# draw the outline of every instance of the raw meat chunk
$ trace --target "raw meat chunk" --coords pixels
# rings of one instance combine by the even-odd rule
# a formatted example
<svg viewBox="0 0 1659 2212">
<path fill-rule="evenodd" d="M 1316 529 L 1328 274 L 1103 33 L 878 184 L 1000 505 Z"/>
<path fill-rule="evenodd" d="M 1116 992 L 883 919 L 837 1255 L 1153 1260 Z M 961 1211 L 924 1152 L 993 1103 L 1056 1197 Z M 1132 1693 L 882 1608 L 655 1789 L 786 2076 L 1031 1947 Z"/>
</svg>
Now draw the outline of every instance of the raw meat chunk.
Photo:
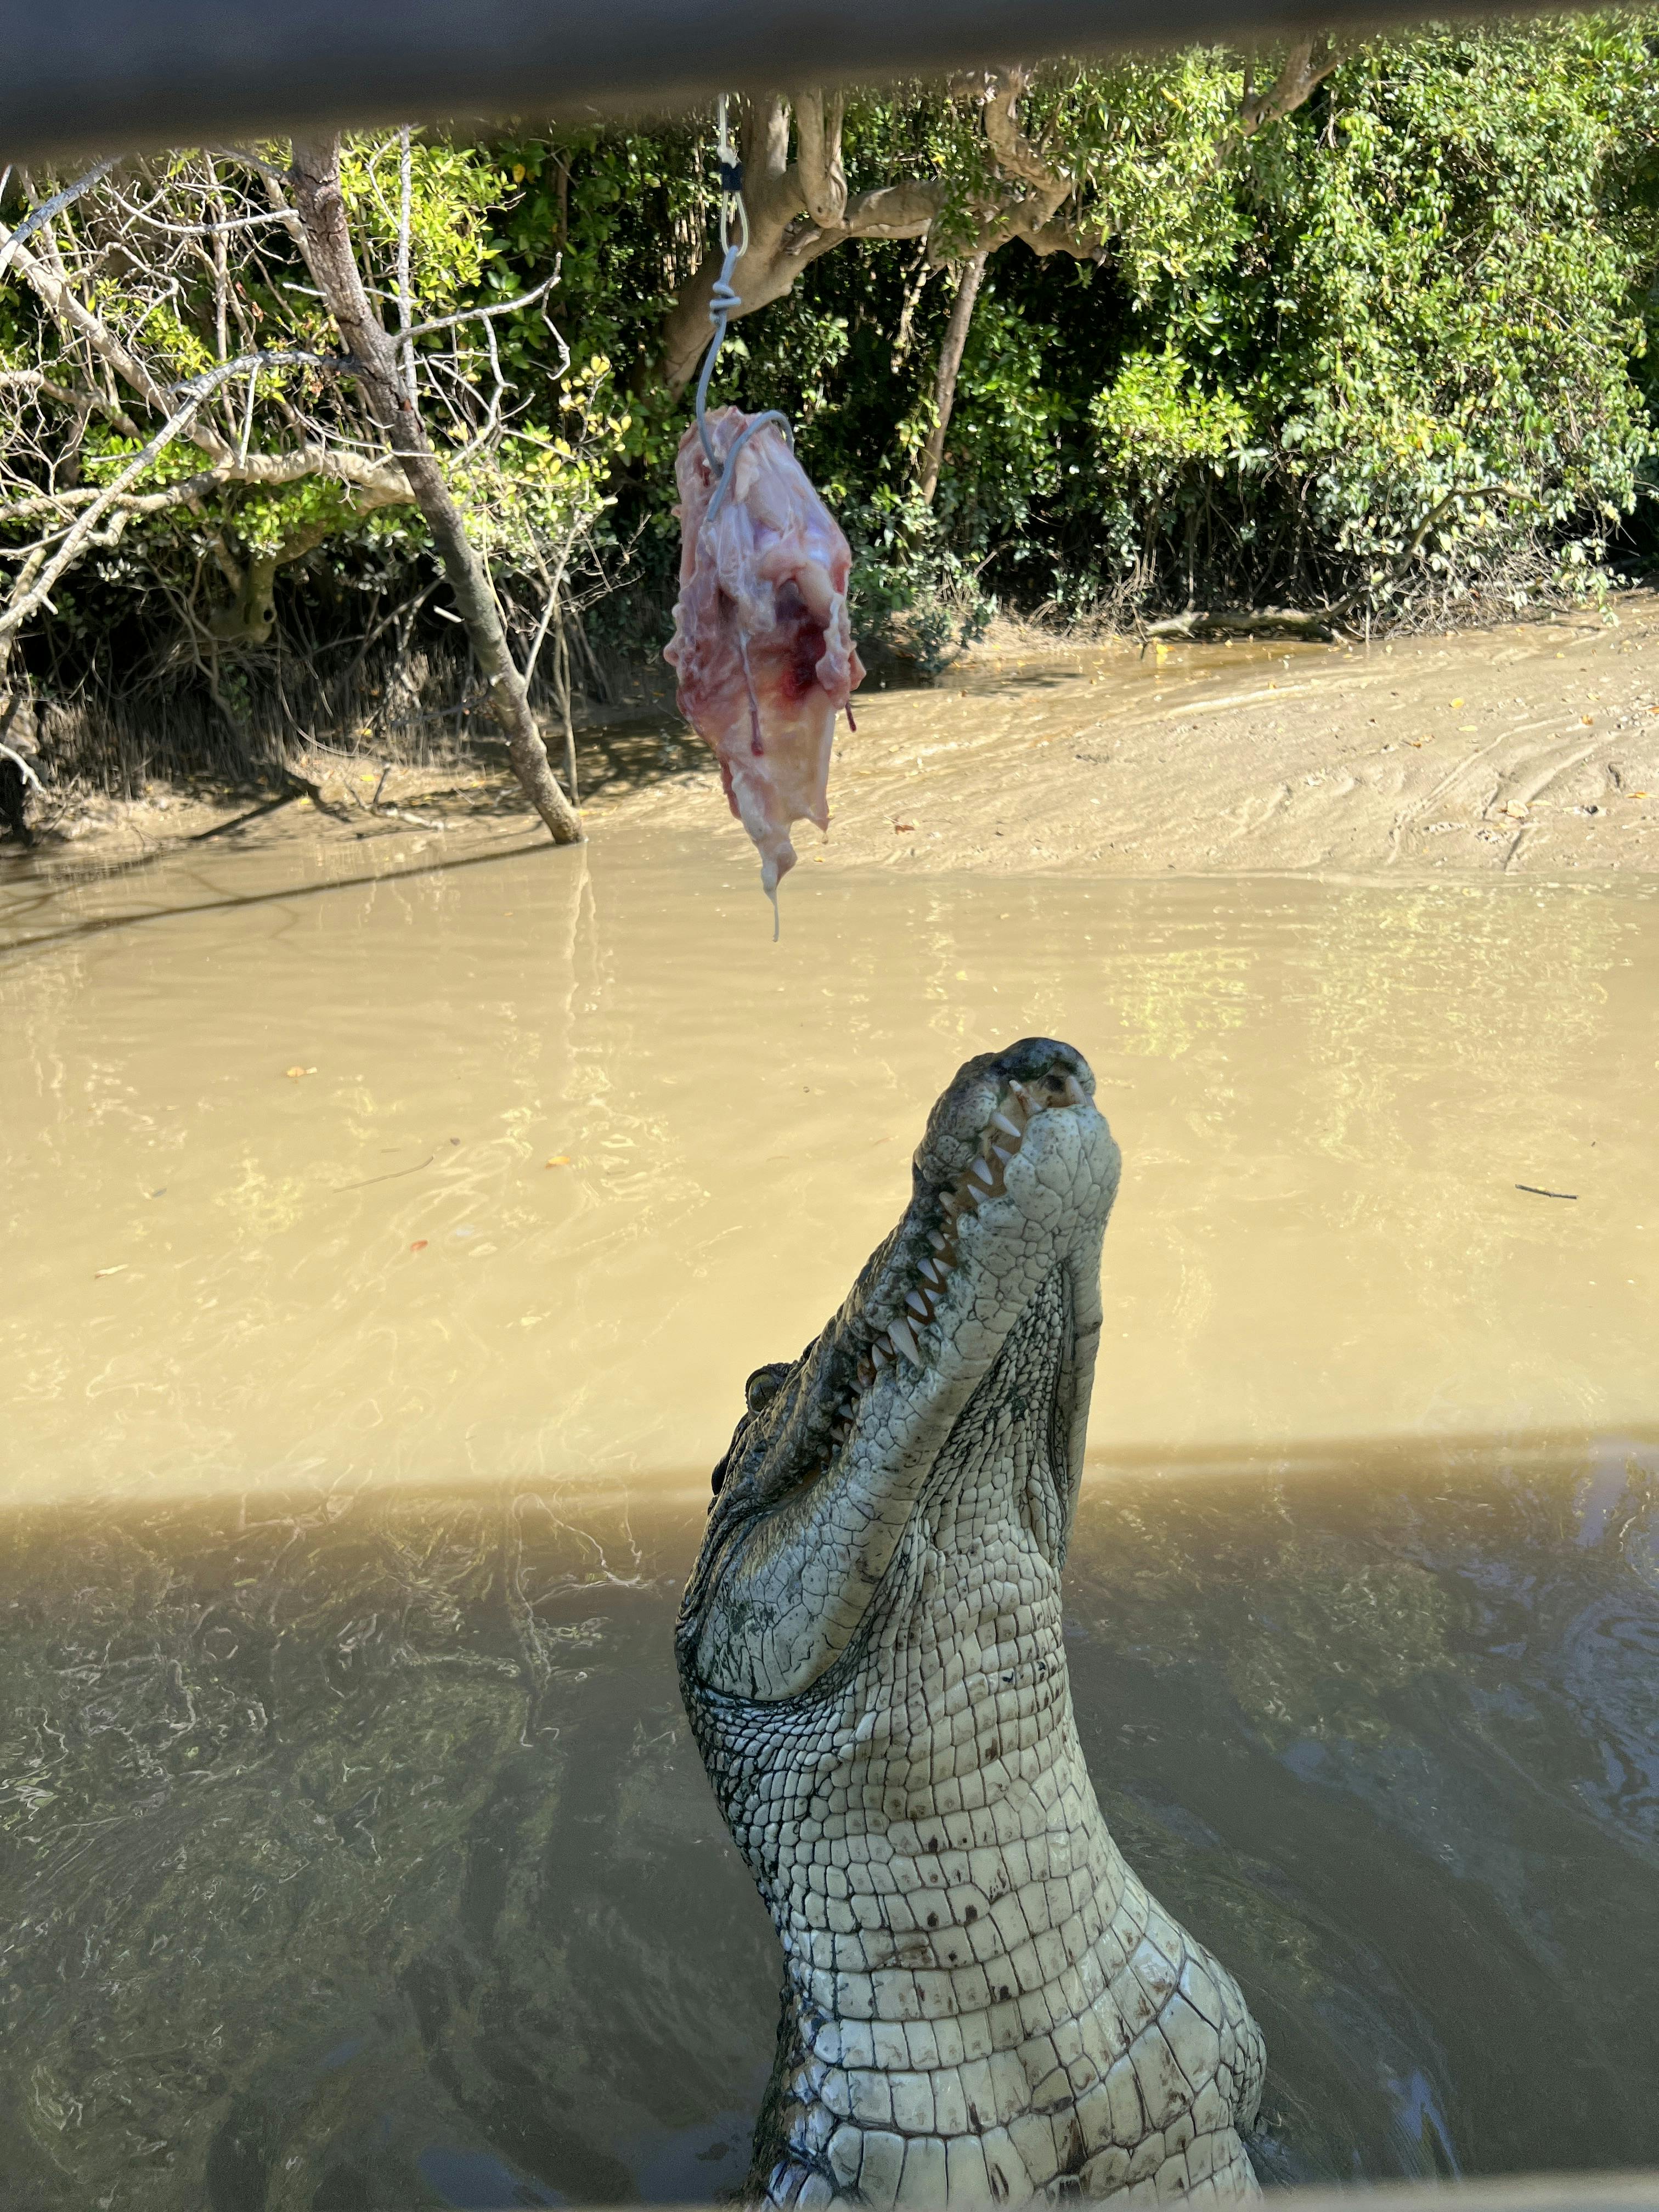
<svg viewBox="0 0 1659 2212">
<path fill-rule="evenodd" d="M 851 557 L 847 542 L 796 460 L 779 425 L 767 422 L 738 452 L 722 497 L 694 425 L 681 440 L 677 462 L 683 552 L 674 636 L 665 655 L 677 671 L 679 709 L 716 754 L 729 803 L 762 855 L 763 888 L 775 899 L 778 880 L 796 861 L 789 826 L 801 817 L 828 829 L 827 779 L 835 723 L 865 672 L 852 643 L 846 598 Z M 731 406 L 707 416 L 711 441 L 722 465 L 752 418 Z"/>
</svg>

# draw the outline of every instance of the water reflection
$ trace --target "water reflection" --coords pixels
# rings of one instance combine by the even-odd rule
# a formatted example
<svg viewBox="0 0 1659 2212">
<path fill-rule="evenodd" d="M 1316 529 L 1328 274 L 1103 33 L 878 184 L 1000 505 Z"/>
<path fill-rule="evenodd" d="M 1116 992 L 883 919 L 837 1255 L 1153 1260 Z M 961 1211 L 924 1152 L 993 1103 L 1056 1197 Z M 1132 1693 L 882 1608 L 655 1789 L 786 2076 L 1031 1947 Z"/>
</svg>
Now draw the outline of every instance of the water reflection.
<svg viewBox="0 0 1659 2212">
<path fill-rule="evenodd" d="M 1650 1442 L 1481 1481 L 1468 1455 L 1405 1485 L 1392 1452 L 1302 1482 L 1158 1482 L 1091 1497 L 1079 1543 L 1073 1670 L 1091 1760 L 1109 1774 L 1128 1732 L 1143 1731 L 1138 1760 L 1182 1817 L 1171 1822 L 1141 1780 L 1105 1787 L 1115 1826 L 1182 1866 L 1164 1885 L 1218 1915 L 1207 1940 L 1254 1949 L 1251 1997 L 1274 2052 L 1274 2131 L 1290 2172 L 1488 2171 L 1651 2162 L 1659 2133 L 1624 2073 L 1632 2051 L 1651 2067 L 1659 2045 L 1642 1990 L 1659 1964 L 1651 1885 L 1659 1845 L 1653 1786 L 1659 1742 L 1659 1602 L 1631 1565 L 1630 1540 L 1659 1518 L 1659 1452 Z M 1206 1848 L 1191 1848 L 1193 1815 L 1206 1824 Z"/>
<path fill-rule="evenodd" d="M 899 1208 L 922 1115 L 962 1055 L 1036 1030 L 1073 1038 L 1091 1057 L 1128 1165 L 1108 1250 L 1107 1370 L 1094 1448 L 1242 1445 L 1336 1435 L 1617 1428 L 1659 1401 L 1659 1345 L 1651 1328 L 1659 1188 L 1649 1104 L 1659 1039 L 1659 902 L 1650 884 L 1001 880 L 817 875 L 803 866 L 782 945 L 769 944 L 747 872 L 722 883 L 705 843 L 655 830 L 574 855 L 538 851 L 308 893 L 345 862 L 320 848 L 159 862 L 143 882 L 153 923 L 38 948 L 0 971 L 0 1117 L 11 1143 L 1 1204 L 13 1291 L 0 1328 L 18 1481 L 36 1496 L 198 1494 L 310 1480 L 672 1480 L 718 1455 L 747 1369 L 811 1337 Z M 56 894 L 64 927 L 128 890 L 93 885 Z M 236 902 L 194 911 L 216 884 Z"/>
<path fill-rule="evenodd" d="M 173 2206 L 204 2182 L 213 2207 L 590 2201 L 629 2195 L 647 2174 L 670 2197 L 740 2179 L 741 2138 L 712 2157 L 720 2115 L 750 2105 L 775 1996 L 768 1929 L 742 1880 L 720 1878 L 726 1847 L 694 1753 L 684 1744 L 665 1638 L 672 1598 L 663 1562 L 684 1540 L 661 1530 L 650 1560 L 624 1525 L 573 1526 L 554 1497 L 502 1494 L 457 1505 L 317 1499 L 272 1511 L 15 1525 L 8 1548 L 6 1676 L 15 1691 L 7 1808 L 10 2049 L 33 2057 L 10 2083 L 27 2160 L 9 2176 L 9 2203 Z"/>
<path fill-rule="evenodd" d="M 0 1592 L 8 1700 L 0 1808 L 8 1915 L 0 1977 L 6 2000 L 8 2203 L 36 2212 L 207 2203 L 214 2211 L 711 2198 L 738 2180 L 776 2017 L 773 1939 L 717 1816 L 678 1711 L 667 1634 L 697 1515 L 600 1506 L 550 1485 L 441 1498 L 336 1492 L 240 1507 L 40 1511 L 8 1522 Z M 1267 2168 L 1279 2179 L 1603 2166 L 1656 2160 L 1656 1810 L 1659 1444 L 1632 1442 L 1594 1453 L 1402 1465 L 1395 1453 L 1347 1453 L 1346 1470 L 1093 1474 L 1071 1565 L 1069 1652 L 1085 1749 L 1123 1845 L 1174 1911 L 1237 1970 L 1270 2040 Z"/>
</svg>

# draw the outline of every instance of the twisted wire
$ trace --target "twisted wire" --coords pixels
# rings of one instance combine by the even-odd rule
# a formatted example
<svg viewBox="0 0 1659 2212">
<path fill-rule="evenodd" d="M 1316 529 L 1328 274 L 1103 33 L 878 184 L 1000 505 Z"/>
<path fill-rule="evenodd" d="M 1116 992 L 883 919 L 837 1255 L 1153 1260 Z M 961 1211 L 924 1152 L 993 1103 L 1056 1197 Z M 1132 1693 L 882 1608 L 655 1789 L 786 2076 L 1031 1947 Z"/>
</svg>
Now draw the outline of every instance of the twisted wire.
<svg viewBox="0 0 1659 2212">
<path fill-rule="evenodd" d="M 781 428 L 793 453 L 795 441 L 792 424 L 781 410 L 768 410 L 755 417 L 735 440 L 722 461 L 715 449 L 707 422 L 708 394 L 715 365 L 726 339 L 729 320 L 743 303 L 732 281 L 736 264 L 748 252 L 750 233 L 742 189 L 742 170 L 729 134 L 727 95 L 721 94 L 716 108 L 717 155 L 721 179 L 720 222 L 724 256 L 720 274 L 711 290 L 708 310 L 712 330 L 699 374 L 695 399 L 696 423 L 706 461 L 719 479 L 705 519 L 705 526 L 713 522 L 725 500 L 739 453 L 762 428 L 772 424 Z"/>
</svg>

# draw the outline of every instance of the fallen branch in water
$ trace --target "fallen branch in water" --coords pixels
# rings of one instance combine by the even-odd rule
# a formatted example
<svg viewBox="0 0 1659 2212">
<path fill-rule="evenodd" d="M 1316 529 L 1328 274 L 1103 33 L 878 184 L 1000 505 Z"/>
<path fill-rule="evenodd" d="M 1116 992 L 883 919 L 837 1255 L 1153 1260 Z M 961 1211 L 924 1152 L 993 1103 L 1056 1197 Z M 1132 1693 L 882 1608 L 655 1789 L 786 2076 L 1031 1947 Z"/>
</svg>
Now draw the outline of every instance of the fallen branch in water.
<svg viewBox="0 0 1659 2212">
<path fill-rule="evenodd" d="M 1500 482 L 1456 489 L 1443 495 L 1419 521 L 1408 542 L 1386 572 L 1374 575 L 1324 609 L 1195 609 L 1144 627 L 1143 643 L 1176 636 L 1190 639 L 1196 634 L 1230 634 L 1243 635 L 1280 633 L 1328 638 L 1334 635 L 1350 635 L 1345 618 L 1380 586 L 1385 598 L 1415 559 L 1426 538 L 1450 507 L 1465 499 L 1493 496 L 1535 501 L 1538 495 L 1524 487 Z"/>
<path fill-rule="evenodd" d="M 1146 626 L 1143 635 L 1146 641 L 1176 636 L 1189 638 L 1204 634 L 1248 635 L 1285 632 L 1328 638 L 1340 623 L 1340 611 L 1310 611 L 1271 608 L 1258 610 L 1196 610 Z"/>
</svg>

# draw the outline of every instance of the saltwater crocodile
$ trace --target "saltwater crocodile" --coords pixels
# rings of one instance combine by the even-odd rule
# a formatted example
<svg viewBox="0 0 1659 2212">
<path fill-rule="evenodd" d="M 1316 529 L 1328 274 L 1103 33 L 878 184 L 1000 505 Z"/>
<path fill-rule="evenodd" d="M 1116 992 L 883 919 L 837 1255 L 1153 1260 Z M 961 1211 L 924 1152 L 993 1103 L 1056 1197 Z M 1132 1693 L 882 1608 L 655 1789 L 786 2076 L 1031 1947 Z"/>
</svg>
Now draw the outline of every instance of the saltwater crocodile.
<svg viewBox="0 0 1659 2212">
<path fill-rule="evenodd" d="M 1161 2197 L 1256 2193 L 1241 2132 L 1255 2120 L 1263 2066 L 1262 2040 L 1233 1978 L 1155 1902 L 1119 1854 L 1102 1817 L 1075 1729 L 1062 1634 L 1060 1570 L 1076 1504 L 1101 1313 L 1098 1261 L 1120 1164 L 1086 1063 L 1069 1046 L 1036 1038 L 966 1064 L 935 1105 L 914 1164 L 912 1201 L 836 1316 L 798 1360 L 759 1369 L 725 1461 L 678 1631 L 682 1692 L 716 1796 L 775 1921 L 784 1954 L 783 2010 L 775 2066 L 756 2133 L 750 2198 L 779 2205 L 944 2203 L 1074 2194 Z"/>
</svg>

